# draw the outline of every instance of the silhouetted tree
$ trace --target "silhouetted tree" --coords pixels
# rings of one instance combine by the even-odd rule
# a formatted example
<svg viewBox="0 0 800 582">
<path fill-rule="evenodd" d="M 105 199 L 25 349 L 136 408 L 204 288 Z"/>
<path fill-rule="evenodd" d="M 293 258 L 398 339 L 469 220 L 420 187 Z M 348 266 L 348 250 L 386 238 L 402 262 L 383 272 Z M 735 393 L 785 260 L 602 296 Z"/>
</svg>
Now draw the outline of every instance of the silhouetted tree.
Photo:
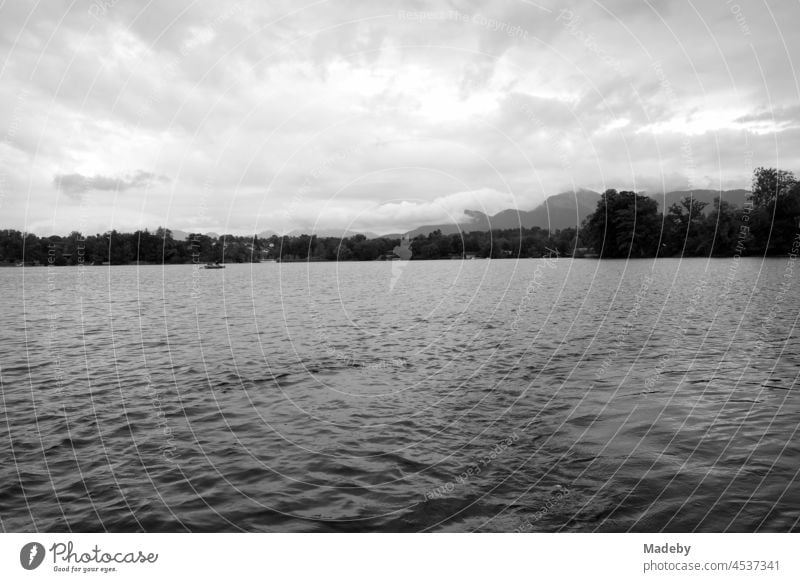
<svg viewBox="0 0 800 582">
<path fill-rule="evenodd" d="M 756 208 L 762 208 L 766 207 L 788 193 L 797 182 L 796 178 L 792 172 L 770 168 L 758 167 L 753 171 L 752 188 L 752 202 Z"/>
<path fill-rule="evenodd" d="M 660 218 L 656 201 L 646 196 L 627 191 L 619 192 L 609 188 L 601 197 L 596 210 L 586 221 L 584 227 L 586 237 L 592 247 L 603 257 L 637 257 L 654 256 L 660 239 Z"/>
<path fill-rule="evenodd" d="M 662 251 L 665 256 L 696 256 L 703 253 L 703 249 L 710 249 L 710 241 L 706 240 L 704 229 L 706 218 L 702 212 L 708 204 L 689 197 L 684 197 L 680 203 L 673 204 L 664 218 L 664 241 L 662 247 Z"/>
</svg>

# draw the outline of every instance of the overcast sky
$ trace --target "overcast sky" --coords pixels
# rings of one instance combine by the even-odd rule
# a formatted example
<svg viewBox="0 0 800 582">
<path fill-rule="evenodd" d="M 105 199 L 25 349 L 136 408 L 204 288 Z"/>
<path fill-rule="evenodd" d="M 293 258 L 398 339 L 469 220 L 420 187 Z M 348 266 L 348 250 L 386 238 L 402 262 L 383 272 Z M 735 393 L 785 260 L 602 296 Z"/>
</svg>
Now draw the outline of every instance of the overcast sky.
<svg viewBox="0 0 800 582">
<path fill-rule="evenodd" d="M 766 165 L 800 171 L 800 82 L 794 66 L 800 53 L 800 4 L 795 1 L 707 1 L 619 0 L 603 2 L 419 2 L 279 1 L 230 3 L 115 0 L 48 2 L 0 2 L 0 228 L 26 229 L 42 235 L 158 227 L 247 234 L 268 230 L 347 228 L 385 233 L 410 229 L 421 224 L 462 221 L 464 208 L 493 213 L 508 207 L 531 209 L 550 195 L 575 188 L 650 191 L 748 187 L 753 166 Z"/>
</svg>

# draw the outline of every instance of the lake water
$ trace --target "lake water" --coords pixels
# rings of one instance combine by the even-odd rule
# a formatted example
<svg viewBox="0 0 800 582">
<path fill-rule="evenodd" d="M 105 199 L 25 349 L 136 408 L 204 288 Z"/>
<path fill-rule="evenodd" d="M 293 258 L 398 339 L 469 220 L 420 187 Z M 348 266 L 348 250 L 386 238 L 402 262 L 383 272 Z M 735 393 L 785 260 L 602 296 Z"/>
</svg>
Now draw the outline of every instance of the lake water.
<svg viewBox="0 0 800 582">
<path fill-rule="evenodd" d="M 0 269 L 1 301 L 0 530 L 9 531 L 787 531 L 800 529 L 800 491 L 798 281 L 789 259 L 605 261 L 560 259 L 230 265 L 224 270 L 197 270 L 191 265 L 175 266 Z"/>
</svg>

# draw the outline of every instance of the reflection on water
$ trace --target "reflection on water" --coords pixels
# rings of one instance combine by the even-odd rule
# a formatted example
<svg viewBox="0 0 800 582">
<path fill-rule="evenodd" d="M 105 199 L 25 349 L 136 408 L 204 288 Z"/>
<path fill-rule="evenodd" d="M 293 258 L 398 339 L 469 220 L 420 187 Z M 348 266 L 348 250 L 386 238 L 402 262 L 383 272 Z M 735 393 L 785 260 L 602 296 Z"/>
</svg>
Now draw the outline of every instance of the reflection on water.
<svg viewBox="0 0 800 582">
<path fill-rule="evenodd" d="M 5 347 L 0 357 L 2 388 L 0 516 L 2 530 L 219 531 L 660 531 L 797 531 L 800 508 L 798 420 L 798 285 L 785 259 L 617 261 L 561 260 L 408 262 L 398 276 L 389 262 L 231 265 L 220 271 L 198 271 L 189 266 L 0 269 Z"/>
</svg>

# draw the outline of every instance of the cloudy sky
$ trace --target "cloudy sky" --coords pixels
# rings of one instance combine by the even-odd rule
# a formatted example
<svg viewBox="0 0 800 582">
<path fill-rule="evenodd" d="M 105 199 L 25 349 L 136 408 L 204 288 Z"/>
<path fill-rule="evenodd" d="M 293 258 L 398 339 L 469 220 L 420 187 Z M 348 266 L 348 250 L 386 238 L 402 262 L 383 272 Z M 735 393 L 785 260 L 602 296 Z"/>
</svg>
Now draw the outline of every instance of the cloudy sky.
<svg viewBox="0 0 800 582">
<path fill-rule="evenodd" d="M 425 2 L 288 1 L 248 2 L 97 0 L 30 2 L 0 2 L 0 228 L 26 229 L 41 235 L 79 230 L 89 233 L 165 225 L 173 229 L 238 233 L 344 228 L 395 233 L 424 223 L 462 221 L 464 208 L 493 213 L 506 208 L 532 209 L 549 195 L 576 188 L 650 191 L 748 187 L 753 166 L 767 165 L 800 171 L 800 82 L 794 67 L 800 52 L 800 4 L 786 1 L 617 0 L 598 2 L 461 1 Z"/>
</svg>

